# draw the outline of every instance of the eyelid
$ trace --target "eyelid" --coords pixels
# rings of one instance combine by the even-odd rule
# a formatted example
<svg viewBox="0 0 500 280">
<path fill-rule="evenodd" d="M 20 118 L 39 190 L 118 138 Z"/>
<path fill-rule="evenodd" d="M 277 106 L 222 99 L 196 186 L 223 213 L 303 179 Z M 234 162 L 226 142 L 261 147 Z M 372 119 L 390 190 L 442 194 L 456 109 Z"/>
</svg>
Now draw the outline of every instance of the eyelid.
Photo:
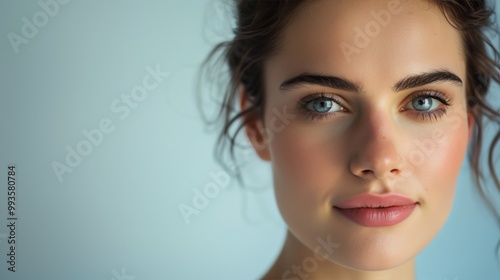
<svg viewBox="0 0 500 280">
<path fill-rule="evenodd" d="M 332 93 L 322 92 L 318 92 L 311 94 L 299 100 L 299 104 L 304 105 L 304 106 L 308 103 L 314 100 L 321 98 L 330 99 L 332 100 L 340 106 L 343 107 L 345 107 L 341 98 L 337 95 Z"/>
<path fill-rule="evenodd" d="M 446 106 L 450 106 L 452 104 L 453 100 L 453 99 L 446 94 L 440 91 L 429 89 L 424 89 L 411 93 L 406 99 L 405 97 L 404 104 L 405 106 L 410 103 L 413 99 L 420 97 L 430 97 L 435 99 L 442 103 L 442 104 Z"/>
<path fill-rule="evenodd" d="M 408 96 L 405 100 L 404 106 L 399 110 L 402 112 L 408 111 L 408 114 L 412 115 L 415 118 L 421 119 L 423 121 L 437 121 L 445 115 L 446 115 L 448 111 L 447 107 L 452 106 L 453 99 L 443 92 L 434 90 L 425 89 L 413 93 Z M 419 97 L 423 97 L 430 98 L 437 100 L 442 105 L 430 111 L 419 111 L 414 109 L 410 109 L 406 108 L 412 101 Z"/>
<path fill-rule="evenodd" d="M 336 117 L 337 115 L 347 111 L 349 111 L 344 105 L 341 97 L 335 94 L 326 92 L 317 92 L 309 95 L 301 99 L 297 103 L 297 109 L 304 117 L 308 121 L 319 121 Z M 313 101 L 322 98 L 331 100 L 334 102 L 340 107 L 341 107 L 343 111 L 338 111 L 327 113 L 319 113 L 315 112 L 307 107 L 309 103 Z"/>
</svg>

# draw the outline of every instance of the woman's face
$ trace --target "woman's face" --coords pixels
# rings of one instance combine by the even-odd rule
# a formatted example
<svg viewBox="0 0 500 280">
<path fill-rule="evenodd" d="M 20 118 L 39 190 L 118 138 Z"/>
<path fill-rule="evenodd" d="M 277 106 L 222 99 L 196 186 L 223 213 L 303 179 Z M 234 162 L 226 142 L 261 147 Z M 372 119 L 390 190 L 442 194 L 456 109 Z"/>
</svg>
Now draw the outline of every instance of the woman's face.
<svg viewBox="0 0 500 280">
<path fill-rule="evenodd" d="M 465 92 L 466 70 L 460 35 L 448 22 L 438 7 L 424 1 L 328 1 L 310 1 L 301 6 L 284 30 L 282 43 L 275 54 L 266 61 L 264 68 L 266 102 L 264 124 L 266 139 L 263 146 L 252 140 L 261 158 L 271 161 L 273 170 L 275 193 L 279 209 L 292 234 L 311 250 L 317 248 L 319 238 L 333 242 L 339 245 L 330 255 L 324 250 L 319 253 L 337 264 L 361 270 L 379 270 L 395 267 L 413 258 L 426 246 L 442 227 L 450 212 L 454 197 L 456 181 L 466 152 L 472 118 L 467 114 Z M 363 194 L 387 195 L 397 194 L 408 198 L 415 203 L 407 218 L 401 220 L 401 207 L 393 210 L 371 208 L 366 211 L 358 207 L 377 207 L 362 202 L 350 210 L 339 210 L 344 202 Z M 355 218 L 348 218 L 345 213 L 352 213 Z"/>
</svg>

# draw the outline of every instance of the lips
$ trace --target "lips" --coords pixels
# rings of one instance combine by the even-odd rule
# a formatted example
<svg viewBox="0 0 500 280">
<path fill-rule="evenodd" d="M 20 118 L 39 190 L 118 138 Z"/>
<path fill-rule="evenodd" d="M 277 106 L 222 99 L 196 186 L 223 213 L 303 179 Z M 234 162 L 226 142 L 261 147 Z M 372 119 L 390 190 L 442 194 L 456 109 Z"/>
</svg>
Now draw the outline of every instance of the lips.
<svg viewBox="0 0 500 280">
<path fill-rule="evenodd" d="M 350 199 L 341 203 L 334 205 L 334 209 L 346 218 L 362 226 L 369 227 L 378 227 L 395 225 L 401 222 L 410 216 L 418 204 L 419 203 L 407 197 L 396 194 L 385 195 L 363 194 Z"/>
</svg>

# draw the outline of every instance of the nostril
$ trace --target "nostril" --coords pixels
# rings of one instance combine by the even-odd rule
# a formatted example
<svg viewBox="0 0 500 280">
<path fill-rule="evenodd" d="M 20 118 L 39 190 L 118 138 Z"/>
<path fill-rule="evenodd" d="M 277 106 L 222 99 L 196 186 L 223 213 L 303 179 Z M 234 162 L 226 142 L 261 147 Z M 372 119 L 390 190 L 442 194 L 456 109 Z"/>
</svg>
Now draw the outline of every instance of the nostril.
<svg viewBox="0 0 500 280">
<path fill-rule="evenodd" d="M 367 170 L 363 170 L 362 173 L 362 175 L 367 175 L 373 171 Z"/>
</svg>

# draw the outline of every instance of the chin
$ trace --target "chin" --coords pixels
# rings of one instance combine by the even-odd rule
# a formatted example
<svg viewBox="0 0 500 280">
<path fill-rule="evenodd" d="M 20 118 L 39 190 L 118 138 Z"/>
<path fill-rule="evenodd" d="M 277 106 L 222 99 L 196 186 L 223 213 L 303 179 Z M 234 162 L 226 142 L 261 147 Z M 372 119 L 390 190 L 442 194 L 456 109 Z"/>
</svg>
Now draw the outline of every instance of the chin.
<svg viewBox="0 0 500 280">
<path fill-rule="evenodd" d="M 363 228 L 355 226 L 355 231 L 347 225 L 341 223 L 332 228 L 318 228 L 316 232 L 319 235 L 310 235 L 310 232 L 302 232 L 305 238 L 303 240 L 308 243 L 309 247 L 312 251 L 317 242 L 312 236 L 331 236 L 331 241 L 340 245 L 329 254 L 324 256 L 331 262 L 340 266 L 359 271 L 376 271 L 391 270 L 411 261 L 431 242 L 437 232 L 437 227 L 432 230 L 423 231 L 418 222 L 417 225 L 410 223 L 390 228 Z M 416 228 L 421 228 L 421 230 L 416 230 Z"/>
</svg>

